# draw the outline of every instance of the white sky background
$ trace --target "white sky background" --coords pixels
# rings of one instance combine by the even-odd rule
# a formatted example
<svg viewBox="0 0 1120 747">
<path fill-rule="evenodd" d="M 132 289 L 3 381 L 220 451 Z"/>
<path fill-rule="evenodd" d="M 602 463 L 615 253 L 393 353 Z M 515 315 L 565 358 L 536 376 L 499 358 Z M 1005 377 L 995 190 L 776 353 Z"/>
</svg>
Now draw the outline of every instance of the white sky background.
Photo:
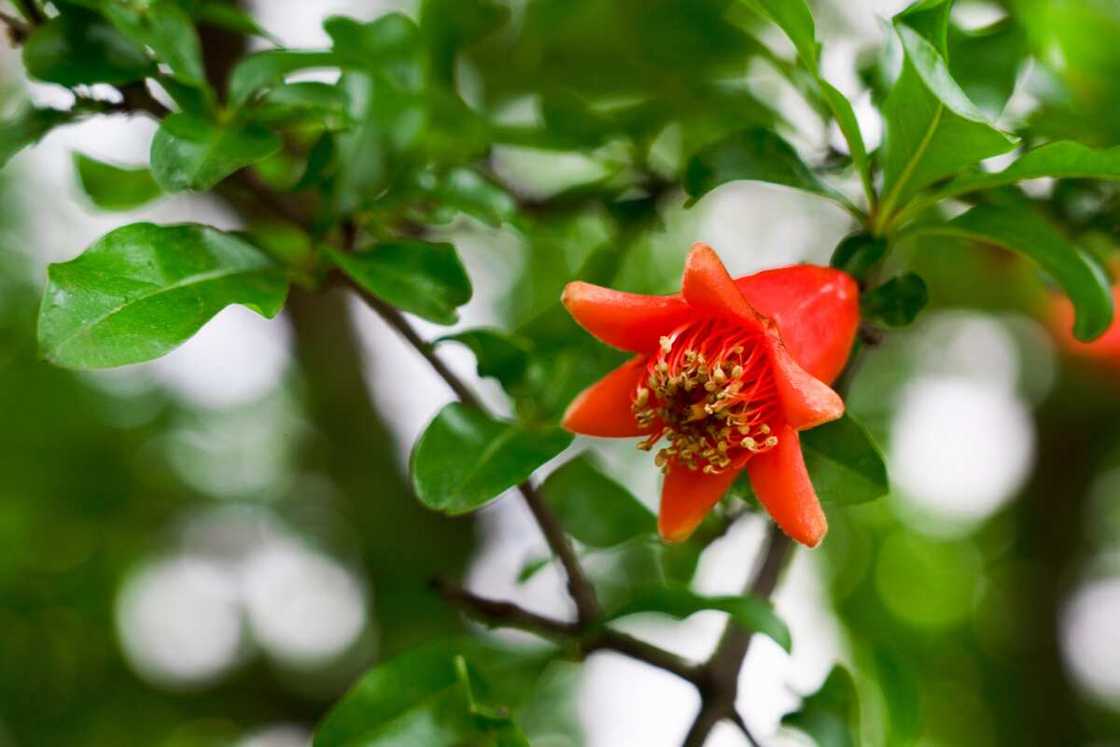
<svg viewBox="0 0 1120 747">
<path fill-rule="evenodd" d="M 128 215 L 99 213 L 90 209 L 77 188 L 70 159 L 74 150 L 120 163 L 145 163 L 154 124 L 142 118 L 104 117 L 57 131 L 12 163 L 28 186 L 18 195 L 25 224 L 18 243 L 41 270 L 47 262 L 69 259 L 109 229 L 136 220 L 163 222 L 196 221 L 234 228 L 237 219 L 201 197 L 175 196 Z M 725 187 L 703 201 L 697 239 L 713 243 L 735 275 L 800 260 L 823 262 L 847 226 L 845 214 L 811 197 L 765 186 L 736 184 Z M 282 320 L 268 322 L 238 307 L 223 312 L 195 338 L 165 359 L 115 375 L 155 380 L 201 408 L 220 408 L 255 402 L 276 386 L 289 363 L 289 336 Z M 744 669 L 740 707 L 750 726 L 771 745 L 803 743 L 788 734 L 775 738 L 781 714 L 797 705 L 795 693 L 813 691 L 843 651 L 840 633 L 829 616 L 812 554 L 800 551 L 775 599 L 778 611 L 791 626 L 795 643 L 792 657 L 764 638 L 756 641 Z M 1000 477 L 992 461 L 953 471 L 951 452 L 936 464 L 956 481 L 944 489 L 959 494 L 971 475 L 988 489 L 980 517 L 957 505 L 946 508 L 949 518 L 978 520 L 997 508 L 1018 483 L 1034 439 L 1023 404 L 1016 398 L 1013 382 L 961 377 L 947 380 L 935 370 L 908 394 L 910 405 L 897 416 L 917 452 L 892 451 L 891 462 L 928 483 L 938 476 L 923 470 L 919 452 L 941 437 L 912 424 L 925 407 L 969 407 L 962 417 L 996 417 L 969 447 L 983 450 L 985 443 L 1001 444 L 1001 459 L 1016 473 Z M 578 701 L 591 747 L 676 747 L 699 705 L 693 690 L 670 675 L 614 655 L 601 654 L 589 661 Z M 448 390 L 420 358 L 357 303 L 353 310 L 370 363 L 369 388 L 397 435 L 402 464 L 413 441 L 434 414 L 451 399 Z M 546 570 L 522 587 L 513 578 L 524 559 L 544 553 L 544 543 L 518 499 L 509 496 L 483 513 L 486 540 L 469 578 L 473 587 L 486 594 L 508 597 L 535 609 L 562 615 L 570 611 L 559 572 Z M 827 75 L 868 115 L 869 105 L 852 72 L 855 53 L 884 33 L 881 21 L 907 4 L 899 0 L 844 4 L 844 16 L 831 9 L 819 17 Z M 327 44 L 319 23 L 324 16 L 341 13 L 369 19 L 384 10 L 413 8 L 413 2 L 256 0 L 257 16 L 264 26 L 292 47 L 313 47 Z M 497 305 L 514 255 L 508 242 L 494 245 L 483 233 L 458 243 L 475 285 L 475 297 L 463 310 L 462 328 L 498 322 Z M 753 562 L 763 531 L 762 521 L 751 519 L 740 524 L 704 556 L 696 586 L 705 593 L 732 593 L 740 589 Z M 628 625 L 635 632 L 692 657 L 703 657 L 712 648 L 722 625 L 721 613 L 702 613 L 681 624 L 642 619 Z M 636 466 L 632 486 L 645 501 L 656 502 L 656 471 L 619 445 L 604 446 L 609 463 Z M 305 738 L 299 728 L 263 725 L 245 744 L 254 747 L 290 747 Z M 467 350 L 451 345 L 441 350 L 455 370 L 472 381 L 474 364 Z M 160 569 L 194 583 L 208 578 L 208 565 L 160 565 Z M 936 485 L 907 502 L 924 516 L 938 511 L 940 497 Z M 745 740 L 731 727 L 714 731 L 708 747 L 739 747 Z M 67 95 L 44 85 L 32 87 L 35 101 L 65 105 Z M 6 48 L 0 61 L 9 80 L 18 74 L 18 57 Z M 973 351 L 988 350 L 993 332 L 973 328 Z M 488 401 L 500 408 L 502 397 L 491 381 L 478 385 Z M 794 122 L 804 120 L 804 107 L 779 98 Z M 257 619 L 257 624 L 281 637 L 300 633 Z M 340 569 L 319 569 L 344 588 L 349 582 Z M 274 579 L 279 569 L 257 565 L 253 574 Z M 219 672 L 221 663 L 203 659 L 197 666 Z M 872 148 L 879 134 L 870 124 L 865 130 Z M 240 656 L 236 642 L 224 639 L 219 644 Z M 423 334 L 446 330 L 418 322 Z M 1095 594 L 1115 600 L 1115 586 Z M 1073 608 L 1086 620 L 1084 597 Z M 221 595 L 213 603 L 228 610 L 229 600 Z M 600 446 L 581 439 L 577 447 Z M 261 616 L 259 603 L 247 614 Z"/>
</svg>

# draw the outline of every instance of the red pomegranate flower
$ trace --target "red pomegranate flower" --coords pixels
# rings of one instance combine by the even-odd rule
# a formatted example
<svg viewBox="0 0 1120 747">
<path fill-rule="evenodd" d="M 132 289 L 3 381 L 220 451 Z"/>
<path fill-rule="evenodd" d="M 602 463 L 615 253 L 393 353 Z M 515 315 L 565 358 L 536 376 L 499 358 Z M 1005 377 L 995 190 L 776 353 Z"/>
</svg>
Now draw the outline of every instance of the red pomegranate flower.
<svg viewBox="0 0 1120 747">
<path fill-rule="evenodd" d="M 733 280 L 714 251 L 706 244 L 696 243 L 687 259 L 680 296 L 649 296 L 621 292 L 581 282 L 569 283 L 563 294 L 563 303 L 578 323 L 603 342 L 638 355 L 581 393 L 569 406 L 562 424 L 572 432 L 599 437 L 645 437 L 638 446 L 647 450 L 664 441 L 654 460 L 665 473 L 659 516 L 659 532 L 667 541 L 682 541 L 690 535 L 743 469 L 747 469 L 755 494 L 781 528 L 795 540 L 811 547 L 819 545 L 828 527 L 804 463 L 797 432 L 841 417 L 845 405 L 829 385 L 844 367 L 858 324 L 858 289 L 852 277 L 835 269 L 804 265 L 771 270 Z"/>
</svg>

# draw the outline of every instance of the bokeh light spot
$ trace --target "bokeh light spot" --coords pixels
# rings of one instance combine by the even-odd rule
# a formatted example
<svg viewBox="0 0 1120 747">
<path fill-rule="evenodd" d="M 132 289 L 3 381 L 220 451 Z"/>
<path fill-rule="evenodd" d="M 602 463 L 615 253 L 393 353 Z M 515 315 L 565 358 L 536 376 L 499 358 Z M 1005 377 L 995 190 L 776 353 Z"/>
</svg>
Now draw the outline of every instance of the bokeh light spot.
<svg viewBox="0 0 1120 747">
<path fill-rule="evenodd" d="M 876 585 L 886 607 L 898 618 L 917 627 L 932 629 L 948 628 L 965 620 L 971 613 L 977 598 L 979 584 L 980 560 L 976 549 L 969 543 L 935 541 L 902 531 L 897 531 L 886 540 L 880 550 L 876 573 Z"/>
<path fill-rule="evenodd" d="M 244 591 L 250 625 L 259 643 L 275 657 L 295 666 L 310 666 L 334 658 L 354 642 L 366 625 L 366 601 L 364 592 L 354 576 L 333 560 L 293 542 L 286 542 L 262 548 L 247 559 L 243 574 Z"/>
<path fill-rule="evenodd" d="M 1074 593 L 1064 608 L 1061 620 L 1061 644 L 1067 666 L 1080 686 L 1093 697 L 1116 706 L 1120 706 L 1120 575 L 1088 582 Z"/>
<path fill-rule="evenodd" d="M 242 618 L 235 580 L 222 566 L 203 559 L 187 556 L 154 562 L 127 580 L 118 598 L 116 611 L 118 631 L 126 656 L 133 667 L 140 675 L 156 684 L 172 687 L 190 687 L 204 685 L 221 676 L 237 662 L 242 646 Z"/>
</svg>

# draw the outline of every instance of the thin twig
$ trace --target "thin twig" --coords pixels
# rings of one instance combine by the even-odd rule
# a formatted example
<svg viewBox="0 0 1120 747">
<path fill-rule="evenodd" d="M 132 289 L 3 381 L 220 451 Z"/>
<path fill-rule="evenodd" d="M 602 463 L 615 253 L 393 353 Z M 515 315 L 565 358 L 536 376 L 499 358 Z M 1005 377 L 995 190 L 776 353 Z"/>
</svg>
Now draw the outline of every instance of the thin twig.
<svg viewBox="0 0 1120 747">
<path fill-rule="evenodd" d="M 584 624 L 589 624 L 599 618 L 599 607 L 593 587 L 585 575 L 569 540 L 531 482 L 527 481 L 517 486 L 554 555 L 560 560 L 568 579 L 568 588 L 577 609 L 577 619 Z M 422 338 L 399 310 L 372 295 L 355 283 L 349 282 L 350 286 L 366 304 L 405 339 L 415 350 L 421 354 L 462 403 L 481 410 L 485 409 L 476 395 L 457 375 L 452 372 L 435 352 L 431 345 Z"/>
<path fill-rule="evenodd" d="M 744 735 L 752 747 L 761 747 L 761 743 L 756 739 L 737 710 L 732 709 L 729 715 L 729 719 L 737 726 Z"/>
<path fill-rule="evenodd" d="M 712 729 L 721 719 L 736 719 L 735 704 L 738 693 L 738 679 L 742 664 L 753 638 L 752 633 L 729 621 L 714 652 L 703 667 L 701 691 L 702 705 L 683 743 L 683 747 L 702 747 Z M 762 599 L 768 599 L 775 589 L 782 570 L 791 554 L 794 543 L 774 524 L 770 524 L 762 560 L 744 592 Z"/>
<path fill-rule="evenodd" d="M 39 25 L 45 22 L 46 18 L 42 11 L 38 6 L 35 0 L 13 0 L 13 4 L 28 21 L 31 25 Z"/>
<path fill-rule="evenodd" d="M 582 630 L 578 624 L 554 619 L 530 611 L 510 602 L 485 598 L 437 578 L 433 585 L 446 602 L 463 610 L 476 619 L 489 624 L 522 630 L 555 640 L 566 641 L 578 636 Z"/>
<path fill-rule="evenodd" d="M 512 628 L 532 633 L 570 647 L 582 658 L 598 651 L 610 650 L 674 674 L 695 685 L 698 681 L 699 667 L 683 658 L 664 649 L 608 627 L 557 620 L 531 611 L 510 602 L 483 597 L 442 580 L 437 580 L 434 585 L 444 599 L 477 620 L 492 626 Z"/>
<path fill-rule="evenodd" d="M 8 28 L 10 40 L 14 46 L 20 45 L 30 34 L 31 30 L 28 25 L 21 20 L 7 13 L 0 11 L 0 22 L 4 23 Z"/>
</svg>

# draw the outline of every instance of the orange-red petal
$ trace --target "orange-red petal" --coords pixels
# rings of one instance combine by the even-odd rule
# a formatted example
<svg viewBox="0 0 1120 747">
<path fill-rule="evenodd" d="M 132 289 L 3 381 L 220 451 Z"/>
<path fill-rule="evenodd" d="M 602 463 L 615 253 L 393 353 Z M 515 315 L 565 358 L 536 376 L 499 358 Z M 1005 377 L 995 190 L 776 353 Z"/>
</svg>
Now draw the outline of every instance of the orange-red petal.
<svg viewBox="0 0 1120 747">
<path fill-rule="evenodd" d="M 811 428 L 839 418 L 843 415 L 845 408 L 842 398 L 827 385 L 804 370 L 791 356 L 775 327 L 771 325 L 767 330 L 766 340 L 770 351 L 774 379 L 786 424 L 797 430 Z"/>
<path fill-rule="evenodd" d="M 682 296 L 691 307 L 702 314 L 734 318 L 747 324 L 756 325 L 760 322 L 755 311 L 747 301 L 713 249 L 704 243 L 695 243 L 687 258 L 682 283 Z"/>
<path fill-rule="evenodd" d="M 580 434 L 602 437 L 629 437 L 641 435 L 645 432 L 635 421 L 631 405 L 638 384 L 646 373 L 646 356 L 636 356 L 581 392 L 569 405 L 563 417 L 562 424 L 568 430 Z"/>
<path fill-rule="evenodd" d="M 632 352 L 650 352 L 657 349 L 660 337 L 669 333 L 686 322 L 692 315 L 692 311 L 679 296 L 657 296 L 628 293 L 578 281 L 567 284 L 562 295 L 562 302 L 577 323 L 601 341 L 620 349 Z"/>
<path fill-rule="evenodd" d="M 756 496 L 782 530 L 799 543 L 811 547 L 819 545 L 827 532 L 827 521 L 806 469 L 797 432 L 786 426 L 778 432 L 778 445 L 769 451 L 752 457 L 746 467 Z"/>
<path fill-rule="evenodd" d="M 688 539 L 712 508 L 723 496 L 742 470 L 730 469 L 718 474 L 707 474 L 700 470 L 693 470 L 677 463 L 671 463 L 664 481 L 661 497 L 658 526 L 661 537 L 668 542 L 680 542 Z"/>
<path fill-rule="evenodd" d="M 859 291 L 855 280 L 848 274 L 832 268 L 809 265 L 798 265 L 760 272 L 736 279 L 735 283 L 750 304 L 762 315 L 775 321 L 791 357 L 808 373 L 826 383 L 833 382 L 845 365 L 855 338 L 859 322 Z"/>
</svg>

